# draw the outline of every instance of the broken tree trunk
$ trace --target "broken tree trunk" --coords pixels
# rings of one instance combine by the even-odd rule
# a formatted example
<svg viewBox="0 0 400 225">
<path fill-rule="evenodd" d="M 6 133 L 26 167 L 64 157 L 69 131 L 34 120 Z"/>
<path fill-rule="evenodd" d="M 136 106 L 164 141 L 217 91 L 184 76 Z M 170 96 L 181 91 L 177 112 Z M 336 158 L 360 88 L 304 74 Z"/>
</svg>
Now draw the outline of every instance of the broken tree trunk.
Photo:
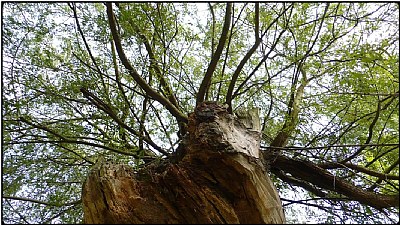
<svg viewBox="0 0 400 225">
<path fill-rule="evenodd" d="M 207 102 L 197 106 L 195 112 L 189 115 L 188 132 L 181 145 L 174 160 L 165 160 L 158 164 L 153 163 L 138 172 L 134 172 L 129 166 L 109 163 L 98 163 L 91 171 L 83 187 L 84 223 L 284 223 L 285 219 L 278 194 L 273 184 L 267 174 L 261 162 L 259 149 L 260 141 L 260 133 L 258 129 L 253 130 L 234 116 L 228 113 L 225 108 L 215 103 Z"/>
</svg>

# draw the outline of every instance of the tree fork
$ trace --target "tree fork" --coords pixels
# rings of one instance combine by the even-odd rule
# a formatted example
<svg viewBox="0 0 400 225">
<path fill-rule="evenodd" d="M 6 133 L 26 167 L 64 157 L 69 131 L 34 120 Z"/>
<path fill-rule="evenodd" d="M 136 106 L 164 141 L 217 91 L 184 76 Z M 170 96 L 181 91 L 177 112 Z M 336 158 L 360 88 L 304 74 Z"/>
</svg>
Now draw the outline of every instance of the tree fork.
<svg viewBox="0 0 400 225">
<path fill-rule="evenodd" d="M 280 199 L 276 190 L 264 169 L 260 153 L 260 132 L 248 129 L 233 115 L 228 113 L 227 108 L 213 102 L 203 102 L 188 117 L 188 133 L 177 152 L 175 161 L 165 160 L 160 163 L 150 164 L 137 173 L 127 165 L 100 162 L 93 167 L 83 187 L 84 223 L 284 223 L 285 219 Z"/>
</svg>

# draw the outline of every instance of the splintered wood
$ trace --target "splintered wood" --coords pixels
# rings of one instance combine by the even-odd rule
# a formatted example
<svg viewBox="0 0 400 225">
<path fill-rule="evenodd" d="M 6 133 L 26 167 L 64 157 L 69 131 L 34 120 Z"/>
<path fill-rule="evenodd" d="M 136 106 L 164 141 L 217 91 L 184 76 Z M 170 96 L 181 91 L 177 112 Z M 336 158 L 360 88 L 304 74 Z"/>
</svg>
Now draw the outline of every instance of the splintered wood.
<svg viewBox="0 0 400 225">
<path fill-rule="evenodd" d="M 259 157 L 260 133 L 247 128 L 237 118 L 226 111 L 226 107 L 212 102 L 200 105 L 196 108 L 195 112 L 189 115 L 188 132 L 181 144 L 179 160 L 165 160 L 157 164 L 152 164 L 135 173 L 128 166 L 109 163 L 105 162 L 95 166 L 89 175 L 83 187 L 84 223 L 284 223 L 285 219 L 278 194 L 272 182 L 266 173 Z"/>
</svg>

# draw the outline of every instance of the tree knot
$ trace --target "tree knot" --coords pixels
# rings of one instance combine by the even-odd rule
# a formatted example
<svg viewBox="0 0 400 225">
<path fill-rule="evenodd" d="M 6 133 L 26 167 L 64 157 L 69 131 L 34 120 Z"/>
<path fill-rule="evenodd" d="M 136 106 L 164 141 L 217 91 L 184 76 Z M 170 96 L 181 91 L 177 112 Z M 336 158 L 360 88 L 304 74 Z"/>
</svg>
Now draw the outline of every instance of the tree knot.
<svg viewBox="0 0 400 225">
<path fill-rule="evenodd" d="M 196 120 L 200 122 L 210 121 L 214 121 L 218 114 L 224 113 L 228 113 L 227 108 L 229 107 L 226 105 L 222 105 L 215 101 L 205 101 L 196 106 L 195 111 Z"/>
</svg>

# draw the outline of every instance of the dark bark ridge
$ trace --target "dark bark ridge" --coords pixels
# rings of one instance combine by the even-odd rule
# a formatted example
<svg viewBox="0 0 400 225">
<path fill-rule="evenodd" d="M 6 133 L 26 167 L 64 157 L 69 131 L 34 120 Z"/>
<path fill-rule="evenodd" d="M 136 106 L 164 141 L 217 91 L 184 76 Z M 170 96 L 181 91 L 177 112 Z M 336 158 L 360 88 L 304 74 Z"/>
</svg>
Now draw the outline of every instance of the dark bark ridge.
<svg viewBox="0 0 400 225">
<path fill-rule="evenodd" d="M 246 128 L 236 117 L 228 113 L 225 107 L 212 102 L 204 102 L 197 106 L 195 112 L 190 114 L 188 118 L 188 133 L 185 137 L 180 149 L 179 159 L 175 163 L 165 160 L 159 164 L 151 164 L 136 174 L 129 166 L 110 163 L 98 163 L 92 170 L 83 186 L 84 223 L 284 223 L 285 219 L 278 194 L 266 172 L 260 158 L 260 133 Z"/>
</svg>

